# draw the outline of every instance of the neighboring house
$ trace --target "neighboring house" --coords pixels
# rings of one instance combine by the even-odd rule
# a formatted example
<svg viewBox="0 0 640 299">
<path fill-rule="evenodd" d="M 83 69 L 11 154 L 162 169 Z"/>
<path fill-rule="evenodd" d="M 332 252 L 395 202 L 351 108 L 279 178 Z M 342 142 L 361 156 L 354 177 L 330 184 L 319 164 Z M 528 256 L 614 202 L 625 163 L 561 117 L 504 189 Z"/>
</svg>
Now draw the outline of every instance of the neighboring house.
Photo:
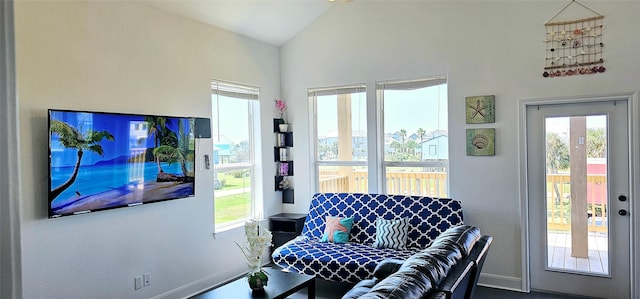
<svg viewBox="0 0 640 299">
<path fill-rule="evenodd" d="M 354 160 L 366 160 L 367 156 L 367 132 L 360 130 L 354 130 L 352 138 L 352 154 Z M 328 132 L 326 136 L 322 136 L 318 139 L 319 144 L 324 144 L 329 146 L 333 151 L 337 151 L 338 135 L 338 131 L 333 130 Z"/>
<path fill-rule="evenodd" d="M 429 132 L 423 137 L 422 142 L 416 133 L 412 134 L 405 138 L 405 142 L 412 140 L 420 145 L 415 150 L 416 155 L 420 157 L 421 160 L 443 160 L 448 159 L 448 137 L 446 131 L 442 130 L 435 130 Z M 385 153 L 393 153 L 397 150 L 390 145 L 394 142 L 402 143 L 402 138 L 399 132 L 395 132 L 390 134 L 386 134 L 385 137 L 384 149 Z"/>
<path fill-rule="evenodd" d="M 214 146 L 213 153 L 213 164 L 223 164 L 226 162 L 228 163 L 230 159 L 232 153 L 231 148 L 232 150 L 232 142 L 224 135 L 214 135 L 213 137 L 214 143 L 213 148 Z"/>
<path fill-rule="evenodd" d="M 422 160 L 446 160 L 449 158 L 448 151 L 448 141 L 449 137 L 446 135 L 440 135 L 431 139 L 423 141 L 420 145 L 422 145 L 415 151 L 421 155 Z"/>
</svg>

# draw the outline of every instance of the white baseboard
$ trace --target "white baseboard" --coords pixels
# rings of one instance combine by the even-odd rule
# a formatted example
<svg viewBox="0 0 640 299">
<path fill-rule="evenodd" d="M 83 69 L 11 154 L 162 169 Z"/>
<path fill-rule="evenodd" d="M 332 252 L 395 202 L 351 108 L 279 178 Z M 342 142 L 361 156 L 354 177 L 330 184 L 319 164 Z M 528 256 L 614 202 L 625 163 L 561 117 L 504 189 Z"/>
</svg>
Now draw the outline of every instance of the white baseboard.
<svg viewBox="0 0 640 299">
<path fill-rule="evenodd" d="M 478 281 L 478 285 L 494 288 L 502 289 L 521 292 L 526 292 L 522 288 L 522 280 L 521 278 L 505 276 L 489 274 L 481 273 Z"/>
</svg>

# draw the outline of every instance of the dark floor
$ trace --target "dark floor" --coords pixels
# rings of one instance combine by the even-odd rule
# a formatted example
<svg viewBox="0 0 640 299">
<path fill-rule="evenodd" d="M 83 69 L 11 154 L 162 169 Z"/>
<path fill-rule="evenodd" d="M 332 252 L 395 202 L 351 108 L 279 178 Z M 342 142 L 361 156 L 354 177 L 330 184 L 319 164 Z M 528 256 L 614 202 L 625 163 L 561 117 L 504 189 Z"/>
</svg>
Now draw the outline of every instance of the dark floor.
<svg viewBox="0 0 640 299">
<path fill-rule="evenodd" d="M 478 299 L 507 298 L 505 299 L 572 299 L 587 299 L 584 297 L 579 297 L 556 294 L 550 294 L 537 292 L 525 293 L 498 289 L 479 286 L 476 291 L 473 298 Z M 352 286 L 352 284 L 323 281 L 325 280 L 316 279 L 316 299 L 340 299 Z M 289 299 L 308 299 L 306 289 L 305 289 L 289 297 Z"/>
<path fill-rule="evenodd" d="M 479 286 L 475 292 L 474 299 L 496 298 L 531 299 L 588 299 L 587 297 L 577 296 L 572 296 L 560 294 L 552 294 L 539 292 L 535 292 L 525 293 L 513 291 L 502 290 L 498 289 Z"/>
</svg>

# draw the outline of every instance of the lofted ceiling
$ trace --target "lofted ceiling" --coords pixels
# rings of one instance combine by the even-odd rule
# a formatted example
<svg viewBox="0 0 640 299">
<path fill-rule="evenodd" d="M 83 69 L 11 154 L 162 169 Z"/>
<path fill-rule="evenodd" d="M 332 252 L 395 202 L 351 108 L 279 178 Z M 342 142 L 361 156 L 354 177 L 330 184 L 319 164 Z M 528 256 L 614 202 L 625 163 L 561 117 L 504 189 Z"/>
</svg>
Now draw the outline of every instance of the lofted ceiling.
<svg viewBox="0 0 640 299">
<path fill-rule="evenodd" d="M 326 0 L 146 0 L 141 3 L 169 12 L 212 25 L 276 46 L 280 46 L 293 37 L 334 4 Z"/>
</svg>

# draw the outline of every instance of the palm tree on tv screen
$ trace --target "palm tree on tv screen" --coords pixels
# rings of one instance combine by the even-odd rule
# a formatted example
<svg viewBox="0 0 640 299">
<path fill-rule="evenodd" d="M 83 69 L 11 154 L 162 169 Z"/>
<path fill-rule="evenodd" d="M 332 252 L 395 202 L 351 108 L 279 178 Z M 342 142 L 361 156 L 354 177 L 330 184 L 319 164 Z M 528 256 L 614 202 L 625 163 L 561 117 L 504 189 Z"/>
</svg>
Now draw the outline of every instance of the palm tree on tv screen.
<svg viewBox="0 0 640 299">
<path fill-rule="evenodd" d="M 154 148 L 153 152 L 159 175 L 165 172 L 164 171 L 160 163 L 161 162 L 160 158 L 156 153 L 156 152 L 163 142 L 167 143 L 168 133 L 172 131 L 170 131 L 167 126 L 169 120 L 165 117 L 159 117 L 147 116 L 143 119 L 148 123 L 148 136 L 154 136 Z"/>
<path fill-rule="evenodd" d="M 181 169 L 185 177 L 189 176 L 188 170 L 186 167 L 186 159 L 192 155 L 189 150 L 189 144 L 184 131 L 184 122 L 178 122 L 178 135 L 171 131 L 167 135 L 161 142 L 161 145 L 157 147 L 152 151 L 158 161 L 164 161 L 170 163 L 179 162 L 181 165 Z"/>
<path fill-rule="evenodd" d="M 77 149 L 77 160 L 72 175 L 66 182 L 50 191 L 49 200 L 51 201 L 72 185 L 75 181 L 79 171 L 82 158 L 85 150 L 91 151 L 103 157 L 104 152 L 102 146 L 98 143 L 105 139 L 111 141 L 115 140 L 114 136 L 107 130 L 99 131 L 88 130 L 85 135 L 84 135 L 76 128 L 63 121 L 55 120 L 51 120 L 50 131 L 50 135 L 57 134 L 59 137 L 59 142 L 63 147 Z"/>
<path fill-rule="evenodd" d="M 156 181 L 176 181 L 182 179 L 172 174 L 165 173 L 161 166 L 161 162 L 167 162 L 170 164 L 176 162 L 181 163 L 181 169 L 185 179 L 190 175 L 186 167 L 186 161 L 192 154 L 189 150 L 189 140 L 186 136 L 184 130 L 184 122 L 178 121 L 178 134 L 170 129 L 171 119 L 164 117 L 155 117 L 149 116 L 144 118 L 148 125 L 148 136 L 154 136 L 154 148 L 152 152 L 158 168 L 158 173 Z M 185 122 L 188 120 L 182 120 Z"/>
</svg>

